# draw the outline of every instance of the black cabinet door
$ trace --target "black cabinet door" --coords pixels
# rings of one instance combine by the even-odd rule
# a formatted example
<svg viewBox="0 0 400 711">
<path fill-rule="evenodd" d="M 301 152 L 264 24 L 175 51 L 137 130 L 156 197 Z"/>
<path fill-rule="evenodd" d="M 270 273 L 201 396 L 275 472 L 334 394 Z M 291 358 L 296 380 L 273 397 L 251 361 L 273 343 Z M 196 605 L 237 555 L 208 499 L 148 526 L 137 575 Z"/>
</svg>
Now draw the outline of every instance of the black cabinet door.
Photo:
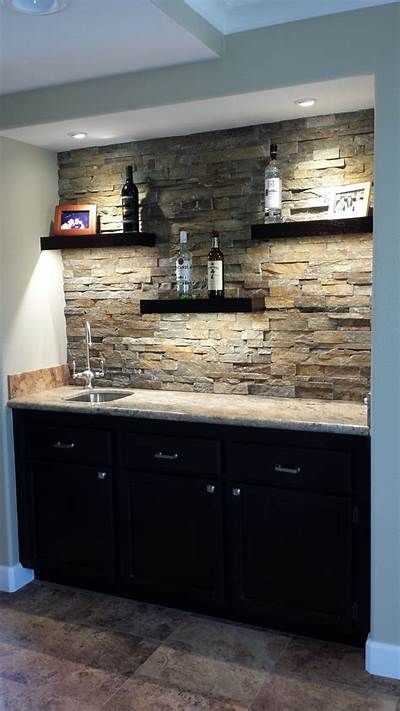
<svg viewBox="0 0 400 711">
<path fill-rule="evenodd" d="M 253 613 L 267 624 L 280 624 L 299 628 L 321 630 L 326 628 L 351 632 L 352 622 L 352 529 L 351 502 L 348 498 L 301 491 L 294 491 L 237 483 L 229 490 L 231 525 L 233 535 L 232 560 L 236 606 L 239 612 Z"/>
<path fill-rule="evenodd" d="M 218 481 L 191 477 L 122 471 L 119 480 L 119 499 L 121 568 L 124 581 L 136 590 L 165 594 L 177 600 L 181 599 L 207 602 L 221 600 L 223 593 L 223 582 L 224 574 L 222 542 L 222 496 L 221 485 Z"/>
<path fill-rule="evenodd" d="M 114 532 L 112 478 L 111 470 L 67 464 L 49 463 L 38 462 L 29 466 L 28 470 L 30 485 L 32 512 L 34 567 L 41 571 L 53 572 L 82 579 L 112 581 L 114 577 Z"/>
</svg>

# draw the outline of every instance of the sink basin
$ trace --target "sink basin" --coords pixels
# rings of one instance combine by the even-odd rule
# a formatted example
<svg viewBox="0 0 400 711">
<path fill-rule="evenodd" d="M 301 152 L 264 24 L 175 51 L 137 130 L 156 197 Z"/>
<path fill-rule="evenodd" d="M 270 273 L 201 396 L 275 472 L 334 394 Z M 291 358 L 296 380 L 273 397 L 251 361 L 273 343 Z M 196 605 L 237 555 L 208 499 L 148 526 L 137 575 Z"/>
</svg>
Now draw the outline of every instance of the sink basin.
<svg viewBox="0 0 400 711">
<path fill-rule="evenodd" d="M 90 391 L 86 391 L 70 397 L 66 398 L 68 401 L 92 403 L 92 404 L 110 402 L 118 400 L 129 396 L 133 394 L 132 391 L 123 391 L 125 392 L 108 390 L 109 391 L 95 390 Z"/>
</svg>

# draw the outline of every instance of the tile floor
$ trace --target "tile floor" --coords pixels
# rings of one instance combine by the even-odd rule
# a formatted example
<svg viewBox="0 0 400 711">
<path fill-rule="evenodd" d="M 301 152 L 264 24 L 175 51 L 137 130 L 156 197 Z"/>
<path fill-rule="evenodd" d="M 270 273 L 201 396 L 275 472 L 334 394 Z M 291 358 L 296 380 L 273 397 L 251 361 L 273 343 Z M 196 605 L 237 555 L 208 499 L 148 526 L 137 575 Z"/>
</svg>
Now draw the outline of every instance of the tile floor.
<svg viewBox="0 0 400 711">
<path fill-rule="evenodd" d="M 400 711 L 400 682 L 370 676 L 363 669 L 363 656 L 360 650 L 219 621 L 170 609 L 41 582 L 35 582 L 14 595 L 0 594 L 0 711 L 43 711 L 219 711 Z"/>
</svg>

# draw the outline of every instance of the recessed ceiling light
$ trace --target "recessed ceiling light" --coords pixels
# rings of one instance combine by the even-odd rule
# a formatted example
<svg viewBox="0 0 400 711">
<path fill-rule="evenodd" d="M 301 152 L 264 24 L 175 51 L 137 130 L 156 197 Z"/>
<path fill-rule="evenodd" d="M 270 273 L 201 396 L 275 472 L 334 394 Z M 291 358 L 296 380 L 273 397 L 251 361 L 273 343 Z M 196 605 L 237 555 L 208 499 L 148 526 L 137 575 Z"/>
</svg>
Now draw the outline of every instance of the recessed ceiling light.
<svg viewBox="0 0 400 711">
<path fill-rule="evenodd" d="M 83 140 L 85 137 L 86 139 L 87 133 L 85 132 L 69 132 L 67 135 L 77 140 Z"/>
<path fill-rule="evenodd" d="M 316 101 L 316 99 L 312 98 L 303 98 L 295 101 L 296 104 L 304 108 L 310 107 L 315 105 Z"/>
<path fill-rule="evenodd" d="M 33 15 L 43 15 L 56 13 L 65 9 L 69 4 L 71 0 L 0 0 L 5 8 L 18 12 Z"/>
</svg>

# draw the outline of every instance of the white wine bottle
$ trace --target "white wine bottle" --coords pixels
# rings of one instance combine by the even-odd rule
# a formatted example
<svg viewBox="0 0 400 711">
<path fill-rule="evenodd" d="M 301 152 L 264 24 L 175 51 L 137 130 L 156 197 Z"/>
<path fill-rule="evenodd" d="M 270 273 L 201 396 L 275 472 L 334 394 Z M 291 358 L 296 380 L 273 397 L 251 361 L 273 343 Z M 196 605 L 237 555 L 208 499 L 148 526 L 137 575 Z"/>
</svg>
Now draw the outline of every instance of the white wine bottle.
<svg viewBox="0 0 400 711">
<path fill-rule="evenodd" d="M 277 159 L 277 145 L 273 143 L 270 147 L 270 160 L 265 170 L 265 221 L 269 223 L 281 222 L 282 218 L 282 183 L 280 169 Z"/>
<path fill-rule="evenodd" d="M 212 245 L 208 257 L 208 261 L 207 265 L 208 269 L 208 294 L 209 298 L 224 298 L 224 256 L 219 245 L 219 234 L 215 229 L 211 234 Z"/>
</svg>

